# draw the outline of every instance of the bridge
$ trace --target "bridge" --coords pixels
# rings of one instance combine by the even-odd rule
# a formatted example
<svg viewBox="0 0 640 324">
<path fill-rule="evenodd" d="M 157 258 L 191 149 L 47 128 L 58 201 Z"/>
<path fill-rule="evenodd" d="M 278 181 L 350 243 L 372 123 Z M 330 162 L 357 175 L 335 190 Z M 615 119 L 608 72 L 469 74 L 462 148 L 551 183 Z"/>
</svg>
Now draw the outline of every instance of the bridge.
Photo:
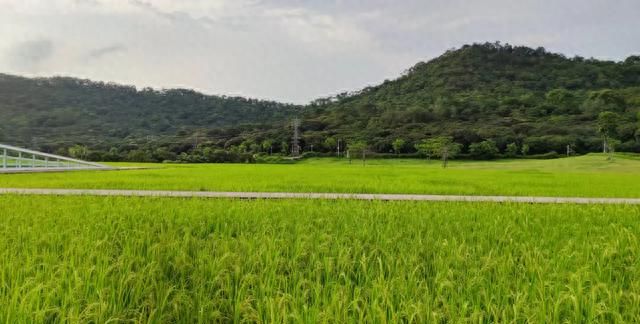
<svg viewBox="0 0 640 324">
<path fill-rule="evenodd" d="M 4 144 L 0 144 L 0 173 L 44 172 L 57 171 L 86 170 L 109 170 L 114 168 L 106 165 L 84 161 L 63 156 L 45 153 Z"/>
</svg>

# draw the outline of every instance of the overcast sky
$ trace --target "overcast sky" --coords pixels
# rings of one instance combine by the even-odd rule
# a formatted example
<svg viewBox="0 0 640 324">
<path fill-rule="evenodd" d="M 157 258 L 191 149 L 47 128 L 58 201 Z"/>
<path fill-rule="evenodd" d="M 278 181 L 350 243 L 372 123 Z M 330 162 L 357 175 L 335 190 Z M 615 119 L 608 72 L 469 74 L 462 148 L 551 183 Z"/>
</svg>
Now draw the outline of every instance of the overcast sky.
<svg viewBox="0 0 640 324">
<path fill-rule="evenodd" d="M 468 43 L 500 40 L 516 45 L 543 46 L 552 51 L 573 55 L 619 60 L 640 52 L 640 0 L 319 0 L 0 0 L 0 72 L 33 76 L 65 75 L 144 86 L 193 88 L 211 94 L 237 95 L 301 103 L 320 97 L 379 83 L 387 78 L 394 78 L 419 61 L 425 61 L 442 54 L 445 50 Z"/>
</svg>

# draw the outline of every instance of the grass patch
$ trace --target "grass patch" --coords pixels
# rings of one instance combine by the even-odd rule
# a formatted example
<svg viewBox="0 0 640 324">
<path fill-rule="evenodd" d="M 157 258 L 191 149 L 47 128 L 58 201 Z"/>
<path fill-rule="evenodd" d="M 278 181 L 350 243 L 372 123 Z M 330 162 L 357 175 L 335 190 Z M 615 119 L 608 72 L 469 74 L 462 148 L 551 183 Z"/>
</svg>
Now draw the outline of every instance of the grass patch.
<svg viewBox="0 0 640 324">
<path fill-rule="evenodd" d="M 640 197 L 640 161 L 620 157 L 610 161 L 598 154 L 578 157 L 553 160 L 511 160 L 484 162 L 454 161 L 449 169 L 442 169 L 437 161 L 429 163 L 423 160 L 371 160 L 365 168 L 359 163 L 349 164 L 346 160 L 332 159 L 310 159 L 292 165 L 202 164 L 115 164 L 121 166 L 143 166 L 151 169 L 110 172 L 95 171 L 37 174 L 0 174 L 0 187 L 27 188 L 60 188 L 165 190 L 291 192 L 383 193 L 485 195 L 615 197 Z"/>
</svg>

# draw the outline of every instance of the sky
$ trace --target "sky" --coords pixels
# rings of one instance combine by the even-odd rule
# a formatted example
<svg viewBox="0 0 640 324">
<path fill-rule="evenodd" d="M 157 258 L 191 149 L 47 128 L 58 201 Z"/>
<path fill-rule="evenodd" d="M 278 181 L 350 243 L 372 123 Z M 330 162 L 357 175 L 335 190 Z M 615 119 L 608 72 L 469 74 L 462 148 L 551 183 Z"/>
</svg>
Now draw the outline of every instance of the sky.
<svg viewBox="0 0 640 324">
<path fill-rule="evenodd" d="M 234 95 L 296 103 L 306 103 L 317 98 L 358 89 L 397 77 L 416 63 L 437 57 L 447 50 L 474 42 L 499 41 L 515 45 L 542 46 L 553 52 L 612 60 L 622 60 L 631 54 L 640 55 L 640 0 L 306 0 L 0 0 L 0 72 L 29 76 L 70 76 L 135 85 L 139 87 L 170 88 L 175 87 L 192 88 L 209 94 Z"/>
</svg>

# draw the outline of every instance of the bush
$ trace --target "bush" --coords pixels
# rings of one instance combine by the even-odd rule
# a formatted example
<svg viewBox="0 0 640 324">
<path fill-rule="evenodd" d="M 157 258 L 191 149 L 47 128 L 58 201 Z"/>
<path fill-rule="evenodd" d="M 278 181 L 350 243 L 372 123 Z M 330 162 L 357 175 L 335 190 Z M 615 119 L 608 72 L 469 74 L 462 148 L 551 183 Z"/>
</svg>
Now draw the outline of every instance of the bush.
<svg viewBox="0 0 640 324">
<path fill-rule="evenodd" d="M 515 143 L 511 143 L 509 144 L 508 144 L 506 149 L 505 154 L 507 157 L 514 157 L 518 154 L 519 150 L 519 148 L 517 144 Z"/>
<path fill-rule="evenodd" d="M 635 141 L 628 141 L 619 145 L 616 149 L 617 152 L 631 152 L 640 153 L 640 143 Z"/>
<path fill-rule="evenodd" d="M 472 158 L 476 159 L 485 160 L 489 160 L 494 159 L 498 156 L 499 152 L 495 142 L 491 140 L 486 140 L 479 143 L 474 143 L 469 146 L 469 153 Z"/>
<path fill-rule="evenodd" d="M 182 152 L 178 157 L 178 162 L 191 163 L 254 163 L 255 159 L 253 155 L 246 153 L 239 153 L 222 150 L 216 150 L 206 149 L 201 152 L 199 151 L 195 151 L 190 153 Z"/>
</svg>

